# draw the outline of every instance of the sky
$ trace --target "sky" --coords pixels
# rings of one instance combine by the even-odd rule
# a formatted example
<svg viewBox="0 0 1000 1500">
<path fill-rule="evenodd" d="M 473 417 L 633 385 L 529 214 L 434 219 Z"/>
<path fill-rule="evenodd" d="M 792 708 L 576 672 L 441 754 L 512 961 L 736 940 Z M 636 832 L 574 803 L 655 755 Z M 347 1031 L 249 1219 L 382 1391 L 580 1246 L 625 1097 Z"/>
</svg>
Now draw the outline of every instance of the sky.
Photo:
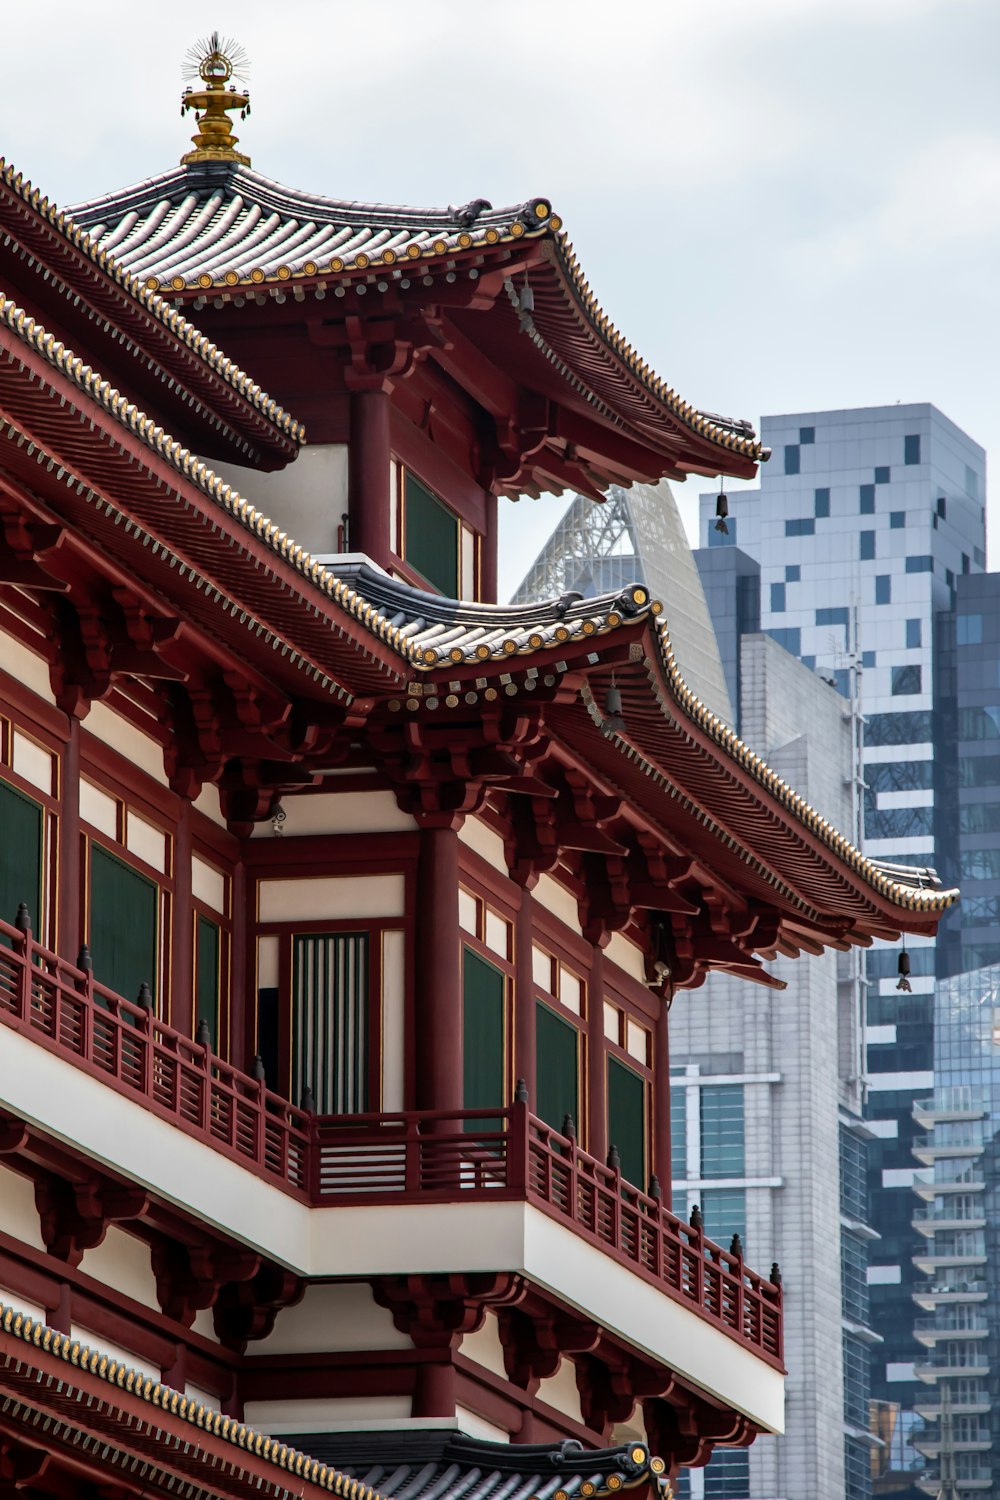
<svg viewBox="0 0 1000 1500">
<path fill-rule="evenodd" d="M 759 422 L 761 414 L 931 400 L 994 455 L 1000 450 L 1000 120 L 996 72 L 1000 44 L 998 0 L 505 0 L 388 0 L 352 7 L 334 0 L 161 5 L 36 2 L 4 9 L 5 73 L 0 103 L 0 152 L 63 206 L 167 170 L 187 147 L 192 126 L 178 115 L 185 50 L 213 27 L 237 38 L 251 58 L 252 113 L 240 135 L 256 169 L 289 185 L 343 197 L 437 206 L 483 196 L 498 206 L 540 194 L 554 203 L 604 310 L 660 376 L 698 407 Z M 554 496 L 502 507 L 501 590 L 512 590 L 566 506 Z M 688 525 L 695 521 L 700 481 L 690 478 L 677 492 Z"/>
</svg>

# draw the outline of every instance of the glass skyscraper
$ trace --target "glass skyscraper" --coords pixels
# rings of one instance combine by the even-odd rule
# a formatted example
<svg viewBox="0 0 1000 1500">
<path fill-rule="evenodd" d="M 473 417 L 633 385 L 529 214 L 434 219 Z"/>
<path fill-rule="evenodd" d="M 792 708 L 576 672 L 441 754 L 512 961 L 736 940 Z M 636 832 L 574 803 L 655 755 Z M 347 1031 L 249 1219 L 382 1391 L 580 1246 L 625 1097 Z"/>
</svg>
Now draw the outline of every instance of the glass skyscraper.
<svg viewBox="0 0 1000 1500">
<path fill-rule="evenodd" d="M 865 852 L 898 863 L 955 870 L 956 808 L 963 795 L 956 755 L 957 706 L 940 635 L 962 592 L 985 567 L 985 456 L 982 449 L 931 404 L 764 417 L 761 437 L 774 451 L 757 490 L 732 494 L 726 531 L 717 528 L 715 495 L 702 496 L 701 540 L 708 547 L 736 545 L 761 565 L 761 627 L 848 696 L 858 681 L 864 728 L 857 771 Z M 872 1322 L 882 1338 L 871 1359 L 872 1405 L 880 1440 L 874 1465 L 876 1494 L 918 1500 L 929 1460 L 919 1446 L 928 1387 L 918 1374 L 928 1348 L 916 1338 L 914 1294 L 927 1280 L 914 1260 L 922 1243 L 914 1227 L 913 1188 L 926 1168 L 913 1154 L 914 1136 L 924 1133 L 912 1105 L 934 1093 L 934 974 L 952 970 L 948 946 L 916 941 L 909 946 L 911 991 L 897 990 L 898 949 L 871 950 L 867 958 L 866 1117 L 876 1140 L 870 1155 L 871 1221 L 881 1237 L 871 1245 L 868 1274 Z"/>
</svg>

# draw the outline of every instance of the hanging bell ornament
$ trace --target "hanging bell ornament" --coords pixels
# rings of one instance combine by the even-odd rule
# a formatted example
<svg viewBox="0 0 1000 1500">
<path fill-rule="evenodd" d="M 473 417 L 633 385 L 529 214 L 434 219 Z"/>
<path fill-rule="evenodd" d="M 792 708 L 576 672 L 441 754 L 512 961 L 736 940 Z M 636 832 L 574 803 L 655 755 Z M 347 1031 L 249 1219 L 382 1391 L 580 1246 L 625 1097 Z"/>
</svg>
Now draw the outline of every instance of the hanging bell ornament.
<svg viewBox="0 0 1000 1500">
<path fill-rule="evenodd" d="M 897 968 L 899 977 L 896 988 L 899 991 L 912 993 L 912 988 L 909 978 L 911 967 L 909 954 L 904 947 L 899 956 Z"/>
</svg>

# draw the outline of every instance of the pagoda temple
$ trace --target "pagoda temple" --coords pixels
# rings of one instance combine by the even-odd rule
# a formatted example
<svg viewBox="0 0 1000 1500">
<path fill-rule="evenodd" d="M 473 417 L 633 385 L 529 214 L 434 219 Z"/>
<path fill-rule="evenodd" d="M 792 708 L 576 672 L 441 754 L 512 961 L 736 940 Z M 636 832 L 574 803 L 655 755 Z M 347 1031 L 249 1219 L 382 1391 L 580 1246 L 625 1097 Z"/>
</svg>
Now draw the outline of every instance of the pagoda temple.
<svg viewBox="0 0 1000 1500">
<path fill-rule="evenodd" d="M 193 147 L 174 171 L 62 214 L 8 164 L 0 165 L 0 1480 L 33 1500 L 154 1495 L 429 1500 L 668 1496 L 677 1471 L 783 1425 L 782 1290 L 777 1266 L 764 1273 L 670 1209 L 669 1012 L 715 968 L 772 986 L 768 960 L 932 932 L 954 897 L 929 871 L 890 869 L 864 857 L 749 750 L 686 686 L 670 646 L 670 605 L 635 585 L 603 598 L 496 604 L 496 500 L 569 488 L 600 503 L 607 486 L 695 474 L 751 476 L 765 455 L 748 424 L 699 413 L 653 373 L 600 311 L 549 199 L 428 211 L 333 201 L 270 182 L 239 152 L 229 115 L 247 106 L 229 54 L 213 37 L 201 56 Z"/>
</svg>

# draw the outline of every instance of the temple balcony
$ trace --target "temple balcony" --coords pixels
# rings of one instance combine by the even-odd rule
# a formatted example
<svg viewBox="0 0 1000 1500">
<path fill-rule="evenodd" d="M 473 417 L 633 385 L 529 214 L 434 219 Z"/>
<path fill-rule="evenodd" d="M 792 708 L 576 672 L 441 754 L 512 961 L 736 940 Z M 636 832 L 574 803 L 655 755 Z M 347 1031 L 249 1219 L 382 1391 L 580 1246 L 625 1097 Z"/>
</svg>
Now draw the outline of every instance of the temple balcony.
<svg viewBox="0 0 1000 1500">
<path fill-rule="evenodd" d="M 0 1113 L 154 1197 L 309 1280 L 512 1272 L 609 1331 L 644 1357 L 764 1430 L 780 1430 L 783 1423 L 782 1288 L 747 1268 L 740 1257 L 724 1250 L 534 1115 L 523 1100 L 499 1110 L 317 1116 L 291 1103 L 158 1019 L 148 1008 L 117 995 L 16 929 L 0 921 L 0 1018 L 6 1028 L 0 1060 Z"/>
</svg>

